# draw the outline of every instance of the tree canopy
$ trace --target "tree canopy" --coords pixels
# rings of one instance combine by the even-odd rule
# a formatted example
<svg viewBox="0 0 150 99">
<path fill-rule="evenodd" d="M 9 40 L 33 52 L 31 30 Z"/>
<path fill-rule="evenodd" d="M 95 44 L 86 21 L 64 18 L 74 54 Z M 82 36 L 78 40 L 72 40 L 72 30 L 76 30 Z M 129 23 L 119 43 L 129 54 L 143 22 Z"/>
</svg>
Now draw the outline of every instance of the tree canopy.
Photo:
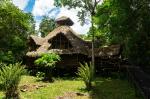
<svg viewBox="0 0 150 99">
<path fill-rule="evenodd" d="M 31 20 L 33 20 L 31 16 L 31 15 L 25 13 L 15 6 L 9 1 L 10 0 L 6 1 L 5 0 L 0 2 L 0 61 L 15 62 L 13 61 L 21 60 L 21 59 L 24 54 L 26 49 L 27 49 L 26 45 L 26 41 L 28 36 L 31 32 L 31 26 L 32 28 Z"/>
<path fill-rule="evenodd" d="M 94 25 L 91 29 L 88 36 L 90 37 L 93 36 L 93 31 L 92 33 L 93 30 L 96 37 L 96 38 L 101 39 L 101 43 L 109 45 L 112 44 L 119 44 L 123 46 L 123 53 L 122 53 L 125 58 L 128 58 L 131 63 L 139 65 L 146 65 L 150 64 L 149 60 L 150 58 L 150 44 L 149 46 L 150 40 L 150 32 L 149 28 L 150 24 L 150 18 L 149 20 L 150 14 L 150 1 L 148 0 L 123 0 L 125 1 L 119 0 L 103 0 L 103 3 L 100 5 L 97 4 L 101 1 L 99 0 L 55 0 L 55 4 L 59 6 L 63 6 L 68 5 L 70 9 L 71 8 L 80 8 L 80 10 L 78 14 L 80 20 L 81 19 L 83 23 L 86 17 L 89 13 L 90 13 L 93 19 L 93 23 Z"/>
<path fill-rule="evenodd" d="M 125 1 L 119 0 L 104 0 L 103 4 L 98 6 L 97 8 L 97 12 L 94 18 L 94 23 L 96 26 L 96 36 L 104 36 L 104 37 L 107 42 L 107 44 L 119 44 L 123 45 L 123 49 L 124 49 L 123 53 L 124 57 L 128 58 L 131 63 L 139 65 L 146 65 L 150 64 L 148 60 L 150 59 L 150 34 L 150 30 L 148 29 L 150 25 L 150 18 L 149 20 L 150 14 L 150 1 L 148 0 L 123 0 Z"/>
<path fill-rule="evenodd" d="M 55 20 L 48 17 L 49 16 L 44 16 L 40 24 L 39 32 L 40 31 L 41 32 L 41 36 L 44 37 L 50 32 L 56 28 Z"/>
<path fill-rule="evenodd" d="M 100 4 L 101 0 L 55 0 L 55 3 L 53 3 L 57 6 L 62 6 L 60 7 L 64 6 L 68 6 L 70 8 L 77 8 L 81 9 L 78 11 L 78 15 L 79 19 L 80 20 L 82 25 L 84 24 L 87 16 L 91 16 L 92 17 L 96 12 L 96 8 L 99 2 Z"/>
</svg>

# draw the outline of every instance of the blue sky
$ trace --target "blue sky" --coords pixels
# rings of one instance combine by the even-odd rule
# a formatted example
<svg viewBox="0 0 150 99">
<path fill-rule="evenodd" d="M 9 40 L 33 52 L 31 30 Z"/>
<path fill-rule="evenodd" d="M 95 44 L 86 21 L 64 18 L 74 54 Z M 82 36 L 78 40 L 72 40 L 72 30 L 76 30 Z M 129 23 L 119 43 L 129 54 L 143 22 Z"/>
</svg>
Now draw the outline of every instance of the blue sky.
<svg viewBox="0 0 150 99">
<path fill-rule="evenodd" d="M 77 13 L 79 9 L 73 9 L 69 10 L 65 7 L 61 8 L 56 8 L 54 5 L 54 0 L 13 0 L 13 3 L 22 10 L 26 12 L 31 12 L 33 14 L 36 21 L 36 29 L 40 28 L 39 27 L 40 21 L 41 23 L 42 16 L 46 15 L 53 18 L 58 18 L 62 16 L 67 16 L 71 18 L 74 22 L 74 25 L 72 27 L 74 31 L 78 34 L 86 34 L 89 30 L 89 28 L 91 25 L 89 20 L 84 26 L 81 26 L 77 16 Z"/>
</svg>

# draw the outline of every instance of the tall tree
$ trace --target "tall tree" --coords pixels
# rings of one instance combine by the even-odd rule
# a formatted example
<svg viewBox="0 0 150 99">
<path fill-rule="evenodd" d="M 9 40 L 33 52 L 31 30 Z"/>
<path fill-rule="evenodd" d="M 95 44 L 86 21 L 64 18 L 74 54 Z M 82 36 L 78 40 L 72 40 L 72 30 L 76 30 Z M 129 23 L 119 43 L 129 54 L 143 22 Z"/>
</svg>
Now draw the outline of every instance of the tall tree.
<svg viewBox="0 0 150 99">
<path fill-rule="evenodd" d="M 30 30 L 28 34 L 33 35 L 38 35 L 35 29 L 35 23 L 36 23 L 32 14 L 33 13 L 26 13 L 28 14 L 30 19 L 29 20 L 29 30 Z"/>
<path fill-rule="evenodd" d="M 150 22 L 150 1 L 148 0 L 123 0 L 125 1 L 119 0 L 104 0 L 104 3 L 100 6 L 97 7 L 97 12 L 95 16 L 95 24 L 96 24 L 98 28 L 97 29 L 104 35 L 108 37 L 108 41 L 111 43 L 119 43 L 123 45 L 124 46 L 124 50 L 123 53 L 124 57 L 128 58 L 130 62 L 134 64 L 139 65 L 145 66 L 150 64 L 149 60 L 150 58 L 150 33 L 150 28 L 149 30 Z"/>
<path fill-rule="evenodd" d="M 40 24 L 39 32 L 40 31 L 41 32 L 41 36 L 44 37 L 50 32 L 53 30 L 55 29 L 53 28 L 56 28 L 55 20 L 54 19 L 50 19 L 48 16 L 44 16 Z"/>
<path fill-rule="evenodd" d="M 25 13 L 15 6 L 8 0 L 4 0 L 0 1 L 0 61 L 9 62 L 13 62 L 19 60 L 21 60 L 23 55 L 25 54 L 26 46 L 26 42 L 28 34 L 29 36 L 30 26 L 30 21 L 31 17 L 27 14 Z"/>
<path fill-rule="evenodd" d="M 91 16 L 92 30 L 92 64 L 94 67 L 94 28 L 93 30 L 94 26 L 93 21 L 93 16 L 94 16 L 96 12 L 96 8 L 98 4 L 101 0 L 55 0 L 55 5 L 58 6 L 66 6 L 66 5 L 70 7 L 71 8 L 78 8 L 82 9 L 78 12 L 78 16 L 82 24 L 85 22 L 86 17 L 90 15 Z"/>
</svg>

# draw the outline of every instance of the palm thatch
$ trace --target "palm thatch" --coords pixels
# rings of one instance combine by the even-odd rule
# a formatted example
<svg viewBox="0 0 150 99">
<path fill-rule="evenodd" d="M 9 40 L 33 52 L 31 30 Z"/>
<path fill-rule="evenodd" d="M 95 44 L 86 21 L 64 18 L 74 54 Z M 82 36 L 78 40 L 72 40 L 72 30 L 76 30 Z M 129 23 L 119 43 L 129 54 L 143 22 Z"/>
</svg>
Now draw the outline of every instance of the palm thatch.
<svg viewBox="0 0 150 99">
<path fill-rule="evenodd" d="M 63 16 L 61 17 L 57 19 L 56 18 L 56 23 L 59 25 L 65 25 L 72 26 L 74 23 L 69 17 Z"/>
<path fill-rule="evenodd" d="M 34 44 L 38 45 L 42 45 L 44 41 L 44 39 L 40 37 L 32 35 L 30 35 L 29 40 L 29 41 L 34 42 Z"/>
<path fill-rule="evenodd" d="M 120 55 L 121 47 L 120 45 L 112 45 L 110 46 L 103 47 L 99 48 L 96 48 L 94 49 L 95 57 L 102 57 L 100 58 L 106 57 L 110 58 L 115 56 L 119 56 Z M 89 55 L 91 58 L 91 50 L 89 50 Z"/>
<path fill-rule="evenodd" d="M 68 26 L 60 26 L 58 27 L 48 34 L 45 38 L 40 39 L 36 40 L 39 42 L 35 42 L 39 44 L 40 41 L 41 45 L 36 51 L 29 52 L 28 51 L 27 56 L 33 56 L 31 57 L 35 56 L 33 57 L 39 56 L 43 53 L 55 52 L 61 54 L 81 54 L 88 55 L 88 47 L 87 42 L 83 41 L 80 37 L 78 37 L 74 31 Z M 50 41 L 54 39 L 53 38 L 57 36 L 57 35 L 61 34 L 62 34 L 68 39 L 72 46 L 72 48 L 68 49 L 51 49 L 51 45 Z"/>
<path fill-rule="evenodd" d="M 35 57 L 39 56 L 44 53 L 50 53 L 54 52 L 60 54 L 80 54 L 85 55 L 91 57 L 91 41 L 85 41 L 80 38 L 69 26 L 63 24 L 70 24 L 72 21 L 69 19 L 71 18 L 65 17 L 64 16 L 57 19 L 56 22 L 61 22 L 63 23 L 51 32 L 44 38 L 42 38 L 35 36 L 31 35 L 30 38 L 31 44 L 33 41 L 34 45 L 37 45 L 34 50 L 31 51 L 26 54 L 27 56 L 31 57 Z M 120 54 L 120 45 L 111 45 L 111 46 L 99 48 L 95 48 L 94 51 L 95 53 L 95 57 L 109 57 L 116 56 Z M 65 48 L 54 48 L 51 46 L 56 45 L 57 45 L 56 41 L 54 41 L 55 38 L 59 38 L 58 35 L 62 35 L 62 37 L 66 38 L 66 39 L 68 43 L 69 41 L 68 46 L 72 46 L 71 47 Z M 61 46 L 61 43 L 58 44 Z M 60 41 L 62 40 L 60 39 L 59 39 Z M 64 38 L 63 40 L 65 40 Z M 31 46 L 33 46 L 32 44 Z"/>
</svg>

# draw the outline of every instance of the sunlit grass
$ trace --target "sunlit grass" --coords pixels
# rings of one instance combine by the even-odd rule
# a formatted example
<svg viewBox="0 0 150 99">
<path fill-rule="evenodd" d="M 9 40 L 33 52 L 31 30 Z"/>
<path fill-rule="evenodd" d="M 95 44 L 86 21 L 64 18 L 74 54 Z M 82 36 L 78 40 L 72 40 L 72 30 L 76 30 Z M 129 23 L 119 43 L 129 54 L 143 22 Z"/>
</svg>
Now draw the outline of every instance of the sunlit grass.
<svg viewBox="0 0 150 99">
<path fill-rule="evenodd" d="M 84 87 L 84 83 L 80 81 L 74 80 L 70 80 L 56 79 L 54 83 L 50 83 L 36 82 L 35 79 L 35 77 L 33 81 L 31 78 L 32 83 L 35 82 L 37 84 L 46 84 L 47 86 L 46 88 L 42 88 L 31 92 L 25 92 L 21 94 L 23 98 L 30 99 L 40 99 L 38 98 L 43 99 L 54 99 L 58 96 L 62 96 L 65 92 L 78 92 L 80 88 Z M 24 79 L 23 79 L 23 80 L 27 81 Z"/>
<path fill-rule="evenodd" d="M 41 88 L 33 90 L 29 92 L 21 92 L 21 98 L 24 99 L 56 99 L 56 97 L 61 96 L 62 96 L 66 93 L 71 92 L 77 92 L 89 94 L 89 96 L 76 97 L 72 99 L 75 99 L 112 99 L 142 99 L 135 96 L 135 91 L 127 81 L 128 80 L 122 80 L 115 78 L 117 79 L 111 78 L 107 78 L 99 77 L 95 79 L 93 90 L 88 93 L 88 92 L 84 90 L 85 86 L 83 82 L 81 80 L 74 78 L 76 79 L 66 78 L 57 78 L 54 83 L 48 83 L 40 81 L 35 77 L 31 76 L 23 76 L 19 86 L 26 85 L 30 84 L 30 85 L 34 84 L 35 85 L 46 85 L 46 87 Z M 0 93 L 0 99 L 3 97 L 4 97 L 4 95 L 1 91 Z"/>
</svg>

